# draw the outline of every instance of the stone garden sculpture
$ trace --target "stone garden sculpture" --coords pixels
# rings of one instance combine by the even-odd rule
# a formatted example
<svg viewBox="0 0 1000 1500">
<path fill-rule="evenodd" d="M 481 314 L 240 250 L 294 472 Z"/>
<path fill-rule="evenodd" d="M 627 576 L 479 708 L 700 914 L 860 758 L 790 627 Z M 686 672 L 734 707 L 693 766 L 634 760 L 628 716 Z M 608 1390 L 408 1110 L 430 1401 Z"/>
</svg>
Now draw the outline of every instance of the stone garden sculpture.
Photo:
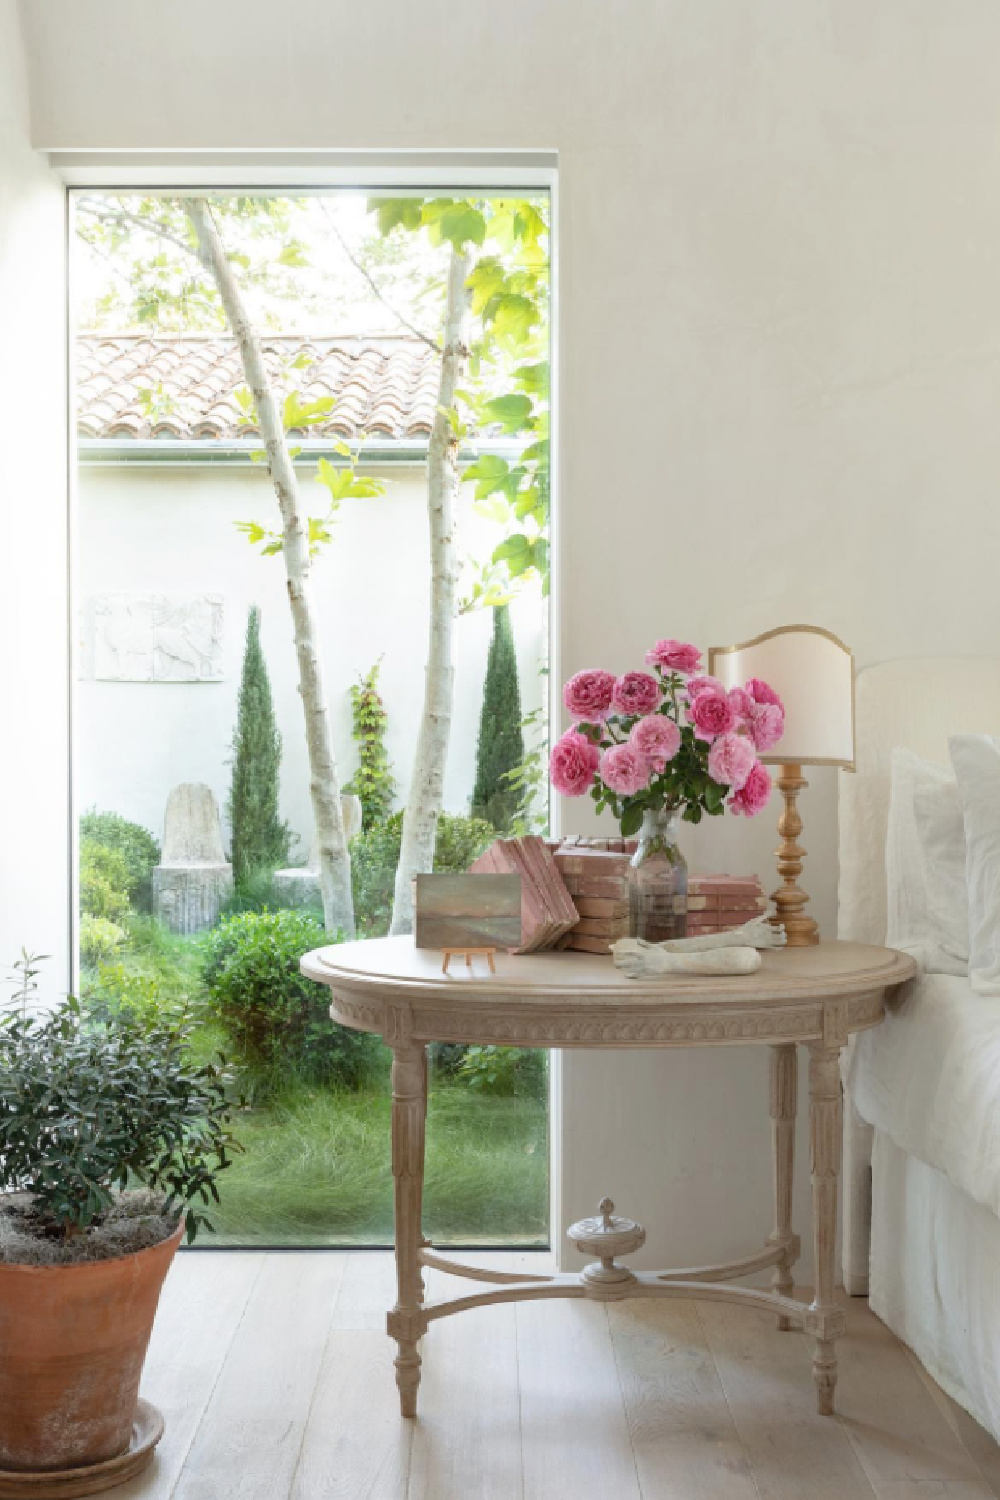
<svg viewBox="0 0 1000 1500">
<path fill-rule="evenodd" d="M 218 804 L 210 788 L 205 784 L 185 783 L 174 788 L 169 795 L 165 813 L 162 857 L 152 876 L 154 913 L 172 932 L 188 935 L 203 931 L 214 924 L 224 903 L 233 892 L 233 871 L 224 854 Z"/>
</svg>

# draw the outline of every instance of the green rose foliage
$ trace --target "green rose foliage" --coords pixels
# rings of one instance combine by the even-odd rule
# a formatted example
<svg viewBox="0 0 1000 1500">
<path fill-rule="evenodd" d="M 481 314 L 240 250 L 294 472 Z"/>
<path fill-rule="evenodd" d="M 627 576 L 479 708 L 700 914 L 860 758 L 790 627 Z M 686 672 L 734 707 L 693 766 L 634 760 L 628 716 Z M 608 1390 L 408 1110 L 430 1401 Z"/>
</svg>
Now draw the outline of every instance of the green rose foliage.
<svg viewBox="0 0 1000 1500">
<path fill-rule="evenodd" d="M 237 1147 L 228 1132 L 232 1111 L 222 1066 L 195 1064 L 188 1048 L 193 1025 L 189 1018 L 166 1019 L 98 1006 L 86 1009 L 71 997 L 41 1018 L 21 1010 L 0 1017 L 0 1190 L 29 1192 L 41 1219 L 62 1235 L 82 1231 L 109 1210 L 115 1191 L 138 1184 L 165 1196 L 165 1212 L 185 1216 L 188 1241 L 211 1224 L 202 1208 L 218 1201 L 216 1180 Z"/>
<path fill-rule="evenodd" d="M 312 912 L 288 910 L 247 912 L 224 919 L 206 938 L 203 974 L 210 1010 L 215 1014 L 255 1086 L 263 1092 L 292 1077 L 315 1083 L 338 1083 L 354 1088 L 368 1076 L 378 1045 L 372 1037 L 334 1024 L 328 1016 L 329 998 L 325 988 L 302 974 L 298 965 L 304 953 L 331 942 L 320 917 Z"/>
</svg>

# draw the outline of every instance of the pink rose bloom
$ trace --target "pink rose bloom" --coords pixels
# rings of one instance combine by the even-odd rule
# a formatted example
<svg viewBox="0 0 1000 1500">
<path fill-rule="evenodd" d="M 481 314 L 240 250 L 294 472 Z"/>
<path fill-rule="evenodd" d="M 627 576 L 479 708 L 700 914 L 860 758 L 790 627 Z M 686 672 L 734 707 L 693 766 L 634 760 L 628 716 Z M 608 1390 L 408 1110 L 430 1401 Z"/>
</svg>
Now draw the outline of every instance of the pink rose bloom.
<svg viewBox="0 0 1000 1500">
<path fill-rule="evenodd" d="M 624 716 L 643 715 L 653 712 L 660 704 L 663 694 L 658 682 L 652 675 L 641 672 L 632 671 L 617 679 L 614 685 L 612 700 L 612 706 L 616 712 Z"/>
<path fill-rule="evenodd" d="M 779 707 L 783 706 L 779 696 L 763 679 L 751 678 L 746 684 L 746 690 L 757 703 L 774 705 Z"/>
<path fill-rule="evenodd" d="M 754 703 L 745 723 L 750 737 L 758 753 L 764 753 L 774 747 L 782 737 L 784 726 L 784 710 L 779 704 Z"/>
<path fill-rule="evenodd" d="M 574 797 L 585 795 L 591 786 L 599 761 L 599 750 L 587 737 L 574 728 L 566 732 L 553 746 L 550 757 L 550 780 L 557 791 L 563 795 Z"/>
<path fill-rule="evenodd" d="M 563 691 L 563 701 L 567 710 L 574 718 L 589 723 L 599 723 L 605 719 L 610 709 L 616 680 L 612 673 L 601 670 L 587 670 L 575 674 L 565 685 Z"/>
<path fill-rule="evenodd" d="M 746 783 L 756 762 L 756 756 L 752 745 L 747 738 L 739 734 L 730 732 L 716 739 L 708 753 L 708 773 L 718 783 L 729 787 L 734 791 L 739 791 Z"/>
<path fill-rule="evenodd" d="M 713 688 L 708 688 L 696 694 L 689 704 L 688 716 L 695 728 L 696 737 L 710 741 L 733 730 L 737 723 L 737 716 L 725 690 Z"/>
<path fill-rule="evenodd" d="M 661 773 L 677 753 L 681 743 L 681 731 L 673 720 L 661 714 L 653 714 L 638 721 L 630 732 L 629 741 L 645 758 L 654 772 Z"/>
<path fill-rule="evenodd" d="M 755 701 L 745 689 L 738 687 L 734 687 L 728 691 L 729 700 L 733 707 L 739 720 L 744 721 L 748 720 L 755 707 Z"/>
<path fill-rule="evenodd" d="M 701 662 L 701 653 L 695 646 L 672 639 L 661 639 L 645 654 L 645 662 L 650 665 L 658 665 L 667 670 L 688 674 L 696 671 Z"/>
<path fill-rule="evenodd" d="M 649 766 L 645 756 L 628 742 L 606 749 L 600 758 L 600 774 L 607 786 L 613 791 L 622 795 L 632 795 L 646 789 L 649 783 Z"/>
<path fill-rule="evenodd" d="M 691 699 L 699 693 L 710 689 L 720 692 L 725 692 L 723 685 L 717 678 L 702 674 L 689 677 L 685 685 L 686 691 Z"/>
<path fill-rule="evenodd" d="M 728 800 L 728 807 L 734 814 L 752 817 L 761 811 L 768 803 L 772 785 L 769 773 L 760 762 L 756 762 L 743 786 Z"/>
</svg>

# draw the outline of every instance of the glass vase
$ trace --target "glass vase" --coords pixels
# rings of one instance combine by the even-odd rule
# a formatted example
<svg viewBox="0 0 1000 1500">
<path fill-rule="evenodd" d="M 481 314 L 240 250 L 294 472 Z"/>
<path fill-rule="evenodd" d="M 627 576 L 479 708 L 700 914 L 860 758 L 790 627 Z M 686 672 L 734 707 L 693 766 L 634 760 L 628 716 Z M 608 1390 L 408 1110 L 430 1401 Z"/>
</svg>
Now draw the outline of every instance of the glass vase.
<svg viewBox="0 0 1000 1500">
<path fill-rule="evenodd" d="M 645 812 L 635 853 L 629 869 L 629 935 L 653 943 L 686 936 L 687 928 L 687 864 L 677 844 L 678 818 L 676 813 L 661 810 Z"/>
</svg>

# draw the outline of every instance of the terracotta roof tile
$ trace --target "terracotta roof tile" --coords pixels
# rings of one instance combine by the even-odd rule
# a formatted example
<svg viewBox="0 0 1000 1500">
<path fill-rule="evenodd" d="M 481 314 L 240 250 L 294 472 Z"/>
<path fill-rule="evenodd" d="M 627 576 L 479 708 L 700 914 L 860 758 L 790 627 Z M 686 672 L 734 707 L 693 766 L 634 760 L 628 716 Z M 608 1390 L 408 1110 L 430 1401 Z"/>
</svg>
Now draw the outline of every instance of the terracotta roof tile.
<svg viewBox="0 0 1000 1500">
<path fill-rule="evenodd" d="M 86 438 L 231 439 L 255 434 L 235 398 L 235 391 L 245 383 L 234 339 L 225 335 L 109 335 L 86 333 L 77 338 L 78 431 Z M 327 421 L 309 429 L 311 435 L 359 439 L 371 433 L 398 440 L 427 438 L 435 412 L 439 362 L 433 350 L 413 337 L 312 337 L 284 335 L 263 338 L 265 363 L 280 390 L 298 388 L 306 399 L 332 395 L 337 403 Z M 291 363 L 304 353 L 315 361 L 310 368 L 291 370 Z M 140 393 L 143 389 L 155 392 L 153 411 L 146 412 Z"/>
</svg>

